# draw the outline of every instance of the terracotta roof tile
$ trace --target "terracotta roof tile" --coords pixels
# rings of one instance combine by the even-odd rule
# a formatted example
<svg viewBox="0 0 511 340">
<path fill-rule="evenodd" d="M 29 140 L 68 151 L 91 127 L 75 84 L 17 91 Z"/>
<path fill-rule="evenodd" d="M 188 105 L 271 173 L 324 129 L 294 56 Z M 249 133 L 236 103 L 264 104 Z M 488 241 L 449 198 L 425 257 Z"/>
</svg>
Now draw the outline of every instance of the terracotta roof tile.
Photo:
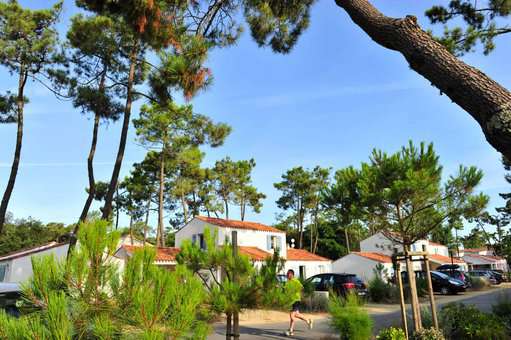
<svg viewBox="0 0 511 340">
<path fill-rule="evenodd" d="M 485 260 L 489 262 L 497 262 L 505 259 L 499 256 L 489 255 L 470 254 L 465 255 L 469 258 L 471 257 L 473 258 L 477 258 Z"/>
<path fill-rule="evenodd" d="M 239 246 L 239 253 L 247 256 L 252 260 L 258 261 L 262 261 L 269 257 L 271 257 L 271 254 L 256 247 L 243 246 Z"/>
<path fill-rule="evenodd" d="M 288 248 L 287 251 L 287 260 L 304 261 L 331 261 L 330 259 L 311 253 L 306 250 L 302 249 Z"/>
<path fill-rule="evenodd" d="M 230 220 L 200 216 L 195 217 L 202 221 L 216 226 L 228 228 L 240 229 L 261 231 L 270 232 L 281 233 L 285 232 L 279 229 L 262 224 L 254 222 L 242 221 L 234 220 Z"/>
<path fill-rule="evenodd" d="M 176 260 L 176 256 L 179 252 L 180 250 L 179 248 L 167 247 L 161 248 L 163 247 L 158 247 L 160 248 L 156 248 L 157 250 L 155 261 L 157 262 L 170 261 L 174 261 Z M 125 245 L 121 246 L 129 253 L 133 253 L 134 252 L 138 249 L 142 249 L 144 247 L 139 246 Z"/>
<path fill-rule="evenodd" d="M 392 258 L 389 256 L 380 253 L 374 252 L 352 252 L 352 254 L 353 254 L 370 259 L 374 261 L 380 262 L 383 263 L 392 263 Z"/>
<path fill-rule="evenodd" d="M 451 262 L 451 260 L 451 258 L 446 256 L 435 254 L 431 254 L 428 256 L 431 261 L 442 264 L 451 264 L 452 261 L 454 263 L 464 263 L 466 262 L 462 260 L 457 258 L 453 258 Z"/>
<path fill-rule="evenodd" d="M 480 247 L 482 248 L 465 248 L 463 251 L 467 253 L 477 253 L 483 251 L 488 251 L 488 249 L 484 247 Z"/>
</svg>

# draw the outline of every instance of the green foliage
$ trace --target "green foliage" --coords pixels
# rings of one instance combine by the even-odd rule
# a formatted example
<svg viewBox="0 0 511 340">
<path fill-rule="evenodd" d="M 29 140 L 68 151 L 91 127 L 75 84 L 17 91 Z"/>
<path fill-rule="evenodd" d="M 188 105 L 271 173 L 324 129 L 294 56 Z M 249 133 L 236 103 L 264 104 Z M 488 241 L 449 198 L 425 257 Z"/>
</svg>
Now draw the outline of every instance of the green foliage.
<svg viewBox="0 0 511 340">
<path fill-rule="evenodd" d="M 380 331 L 376 337 L 377 340 L 406 340 L 406 337 L 404 331 L 400 328 L 390 327 L 384 329 Z"/>
<path fill-rule="evenodd" d="M 121 277 L 113 257 L 119 238 L 119 233 L 112 230 L 107 221 L 97 220 L 81 225 L 78 236 L 78 246 L 74 249 L 67 263 L 59 263 L 52 257 L 33 258 L 34 277 L 23 287 L 23 293 L 26 300 L 25 305 L 29 313 L 18 319 L 7 317 L 4 313 L 0 313 L 0 338 L 15 339 L 135 339 L 143 338 L 152 339 L 188 339 L 193 334 L 194 339 L 205 339 L 208 329 L 206 321 L 207 314 L 204 307 L 207 300 L 202 283 L 185 267 L 179 266 L 172 272 L 159 268 L 153 264 L 155 255 L 154 248 L 147 247 L 136 251 L 132 257 L 128 259 Z"/>
<path fill-rule="evenodd" d="M 331 318 L 332 327 L 338 332 L 341 340 L 367 340 L 371 338 L 372 333 L 373 321 L 366 311 L 360 308 L 360 304 L 356 295 L 350 294 L 344 299 L 333 295 L 329 304 L 329 311 Z"/>
<path fill-rule="evenodd" d="M 253 37 L 259 46 L 270 46 L 274 51 L 282 53 L 288 53 L 292 48 L 303 31 L 309 26 L 310 16 L 310 8 L 315 1 L 313 0 L 288 0 L 284 1 L 272 0 L 245 0 L 245 17 L 250 28 Z"/>
<path fill-rule="evenodd" d="M 439 315 L 439 321 L 442 327 L 446 339 L 492 340 L 508 339 L 505 326 L 501 323 L 499 319 L 491 314 L 487 314 L 478 310 L 474 305 L 467 305 L 460 303 L 451 303 L 443 307 Z"/>
<path fill-rule="evenodd" d="M 480 215 L 488 202 L 488 197 L 483 194 L 474 194 L 473 190 L 480 182 L 482 178 L 482 172 L 474 167 L 460 167 L 456 176 L 451 176 L 442 187 L 441 181 L 442 177 L 442 169 L 432 144 L 421 143 L 417 148 L 411 141 L 408 146 L 402 148 L 399 152 L 389 155 L 379 150 L 373 150 L 370 162 L 362 164 L 361 177 L 359 184 L 361 200 L 369 217 L 368 223 L 385 232 L 391 232 L 387 236 L 398 243 L 409 245 L 420 239 L 425 239 L 429 233 L 445 223 L 449 219 L 465 217 L 470 218 Z"/>
<path fill-rule="evenodd" d="M 379 277 L 375 277 L 371 279 L 368 283 L 368 291 L 370 300 L 377 303 L 388 302 L 392 300 L 393 296 L 393 286 L 385 281 Z"/>
<path fill-rule="evenodd" d="M 67 227 L 59 223 L 52 223 L 44 224 L 41 222 L 30 218 L 28 219 L 22 219 L 10 222 L 9 220 L 4 227 L 4 229 L 0 235 L 0 255 L 3 255 L 12 252 L 45 244 L 52 241 L 56 241 L 62 236 L 66 234 L 70 231 L 70 227 Z"/>
<path fill-rule="evenodd" d="M 490 0 L 478 2 L 474 2 L 469 0 L 450 0 L 447 6 L 441 5 L 434 6 L 425 12 L 426 15 L 433 24 L 444 24 L 444 29 L 443 36 L 435 38 L 441 43 L 450 51 L 457 55 L 462 55 L 468 52 L 472 52 L 477 44 L 482 44 L 485 56 L 495 49 L 494 38 L 500 35 L 506 34 L 511 32 L 508 26 L 504 24 L 505 20 L 511 13 L 511 1 L 507 0 Z M 453 21 L 457 26 L 461 21 L 466 27 L 458 26 L 450 28 L 445 24 Z"/>
<path fill-rule="evenodd" d="M 412 335 L 411 340 L 445 340 L 445 338 L 441 331 L 437 330 L 434 328 L 423 328 L 419 330 L 418 330 Z"/>
<path fill-rule="evenodd" d="M 503 322 L 507 329 L 508 334 L 511 335 L 511 300 L 507 296 L 502 298 L 499 302 L 492 306 L 492 311 L 495 316 L 496 316 Z"/>
</svg>

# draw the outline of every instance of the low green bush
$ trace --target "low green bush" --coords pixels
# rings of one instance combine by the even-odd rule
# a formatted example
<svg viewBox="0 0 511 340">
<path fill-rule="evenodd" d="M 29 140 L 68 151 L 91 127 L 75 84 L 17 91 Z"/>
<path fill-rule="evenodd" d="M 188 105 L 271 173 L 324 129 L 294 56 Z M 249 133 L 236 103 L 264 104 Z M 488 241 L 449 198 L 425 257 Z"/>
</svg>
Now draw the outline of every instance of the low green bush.
<svg viewBox="0 0 511 340">
<path fill-rule="evenodd" d="M 371 338 L 372 334 L 373 321 L 366 311 L 360 308 L 360 303 L 357 296 L 353 294 L 349 294 L 345 299 L 334 295 L 332 295 L 329 303 L 329 311 L 331 318 L 331 322 L 332 328 L 338 332 L 340 336 L 340 340 L 367 340 Z"/>
<path fill-rule="evenodd" d="M 511 336 L 511 301 L 508 297 L 504 297 L 500 302 L 492 306 L 493 314 L 501 320 L 504 324 L 507 329 L 509 335 Z"/>
<path fill-rule="evenodd" d="M 428 295 L 428 289 L 427 280 L 423 278 L 417 278 L 416 281 L 417 292 L 419 297 L 424 297 Z"/>
<path fill-rule="evenodd" d="M 380 331 L 376 337 L 377 340 L 406 340 L 406 335 L 402 328 L 390 327 L 384 329 Z"/>
<path fill-rule="evenodd" d="M 368 286 L 368 292 L 369 298 L 372 302 L 379 303 L 386 302 L 390 302 L 394 300 L 394 294 L 397 293 L 397 301 L 399 301 L 399 292 L 396 288 L 395 293 L 393 286 L 377 276 L 369 281 Z"/>
<path fill-rule="evenodd" d="M 472 277 L 470 278 L 471 284 L 471 288 L 474 290 L 483 290 L 487 289 L 491 286 L 489 281 L 483 278 L 479 277 Z"/>
<path fill-rule="evenodd" d="M 434 328 L 422 328 L 414 333 L 410 340 L 445 340 L 445 338 L 441 331 L 437 330 Z"/>
<path fill-rule="evenodd" d="M 495 315 L 482 312 L 472 305 L 467 305 L 460 303 L 450 303 L 442 308 L 439 314 L 439 321 L 445 335 L 446 339 L 453 340 L 463 339 L 466 340 L 500 340 L 509 339 L 505 325 Z"/>
</svg>

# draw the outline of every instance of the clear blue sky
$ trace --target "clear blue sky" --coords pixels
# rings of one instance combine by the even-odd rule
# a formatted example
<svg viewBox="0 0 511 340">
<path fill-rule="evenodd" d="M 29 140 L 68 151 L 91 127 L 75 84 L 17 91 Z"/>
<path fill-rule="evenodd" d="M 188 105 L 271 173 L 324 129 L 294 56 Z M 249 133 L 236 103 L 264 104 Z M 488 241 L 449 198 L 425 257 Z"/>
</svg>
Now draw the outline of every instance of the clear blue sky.
<svg viewBox="0 0 511 340">
<path fill-rule="evenodd" d="M 277 55 L 266 49 L 259 49 L 246 31 L 236 47 L 213 51 L 207 64 L 213 69 L 215 80 L 209 91 L 199 94 L 193 101 L 196 111 L 232 125 L 233 132 L 222 148 L 207 151 L 206 166 L 227 155 L 234 159 L 255 158 L 257 165 L 253 175 L 254 184 L 267 195 L 262 214 L 249 214 L 248 219 L 272 224 L 279 209 L 274 204 L 279 194 L 272 186 L 288 168 L 300 165 L 311 167 L 318 165 L 335 169 L 364 162 L 374 146 L 393 153 L 410 140 L 433 142 L 443 164 L 445 176 L 455 172 L 459 164 L 479 166 L 486 173 L 479 190 L 491 195 L 491 207 L 503 204 L 497 193 L 511 190 L 505 183 L 499 154 L 487 143 L 477 123 L 465 112 L 409 68 L 401 56 L 377 45 L 366 36 L 332 0 L 321 0 L 313 7 L 311 25 L 290 55 Z M 74 222 L 79 215 L 86 196 L 87 176 L 85 163 L 90 141 L 92 121 L 64 102 L 60 102 L 35 83 L 29 83 L 25 135 L 21 166 L 9 209 L 17 218 L 30 216 L 46 221 Z M 497 39 L 497 50 L 486 58 L 480 51 L 463 58 L 506 87 L 511 88 L 509 61 L 511 53 L 510 37 Z M 120 123 L 101 128 L 96 161 L 96 178 L 104 180 L 109 179 L 118 143 Z M 439 1 L 379 1 L 372 2 L 389 16 L 417 15 L 422 26 L 429 26 L 423 15 L 424 10 Z M 0 125 L 0 189 L 3 194 L 14 147 L 15 125 Z M 132 128 L 121 175 L 126 175 L 132 163 L 142 159 L 145 151 L 134 143 Z M 0 90 L 13 89 L 16 80 L 2 70 L 0 81 Z M 62 27 L 74 11 L 73 2 L 66 0 Z M 45 0 L 36 2 L 41 7 L 52 3 Z M 21 3 L 34 6 L 34 1 L 25 0 Z"/>
</svg>

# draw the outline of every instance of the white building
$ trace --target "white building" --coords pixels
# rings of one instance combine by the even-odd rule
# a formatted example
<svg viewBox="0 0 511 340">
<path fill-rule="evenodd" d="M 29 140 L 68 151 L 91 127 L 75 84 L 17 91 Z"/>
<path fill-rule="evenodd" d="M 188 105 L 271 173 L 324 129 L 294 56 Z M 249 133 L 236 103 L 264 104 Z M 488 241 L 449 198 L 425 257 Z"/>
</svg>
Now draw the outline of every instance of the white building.
<svg viewBox="0 0 511 340">
<path fill-rule="evenodd" d="M 57 259 L 61 259 L 66 257 L 69 245 L 66 241 L 66 243 L 51 242 L 44 245 L 18 251 L 7 254 L 0 257 L 0 282 L 6 282 L 19 283 L 25 281 L 30 278 L 33 274 L 31 259 L 32 257 L 49 255 L 53 255 Z"/>
<path fill-rule="evenodd" d="M 367 282 L 375 277 L 375 269 L 379 263 L 383 266 L 383 278 L 388 281 L 391 278 L 394 271 L 391 257 L 382 253 L 372 252 L 353 252 L 333 262 L 332 267 L 334 273 L 346 273 L 355 274 L 363 280 Z"/>
<path fill-rule="evenodd" d="M 403 246 L 398 241 L 400 236 L 393 233 L 387 235 L 381 231 L 360 242 L 360 252 L 350 254 L 333 262 L 333 268 L 334 272 L 341 272 L 354 273 L 368 280 L 374 277 L 373 270 L 377 263 L 383 263 L 388 270 L 389 275 L 393 275 L 393 268 L 391 264 L 391 257 L 396 249 L 397 252 L 403 252 Z M 448 249 L 445 245 L 439 244 L 426 239 L 416 241 L 411 245 L 411 251 L 416 252 L 426 250 L 429 255 L 430 269 L 434 269 L 443 264 L 456 264 L 468 271 L 467 263 L 462 259 L 455 257 L 451 258 Z M 425 269 L 420 261 L 413 261 L 413 268 L 417 271 Z M 406 270 L 404 263 L 401 262 L 400 271 Z"/>
<path fill-rule="evenodd" d="M 286 233 L 276 228 L 259 223 L 197 216 L 175 233 L 175 244 L 177 248 L 181 247 L 184 240 L 188 240 L 204 246 L 204 233 L 207 228 L 213 236 L 216 232 L 215 246 L 220 246 L 224 245 L 226 240 L 230 241 L 232 233 L 232 231 L 237 231 L 238 244 L 241 253 L 249 256 L 256 267 L 260 265 L 264 259 L 272 255 L 276 249 L 279 249 L 279 253 L 282 258 L 286 260 L 285 271 L 293 269 L 296 274 L 306 278 L 320 273 L 331 272 L 331 260 L 325 258 L 311 253 L 302 249 L 289 248 L 286 243 Z"/>
<path fill-rule="evenodd" d="M 468 248 L 464 249 L 462 253 L 463 259 L 468 265 L 471 270 L 483 269 L 500 270 L 507 272 L 509 269 L 506 259 L 499 256 L 496 256 L 494 250 L 489 248 Z"/>
</svg>

